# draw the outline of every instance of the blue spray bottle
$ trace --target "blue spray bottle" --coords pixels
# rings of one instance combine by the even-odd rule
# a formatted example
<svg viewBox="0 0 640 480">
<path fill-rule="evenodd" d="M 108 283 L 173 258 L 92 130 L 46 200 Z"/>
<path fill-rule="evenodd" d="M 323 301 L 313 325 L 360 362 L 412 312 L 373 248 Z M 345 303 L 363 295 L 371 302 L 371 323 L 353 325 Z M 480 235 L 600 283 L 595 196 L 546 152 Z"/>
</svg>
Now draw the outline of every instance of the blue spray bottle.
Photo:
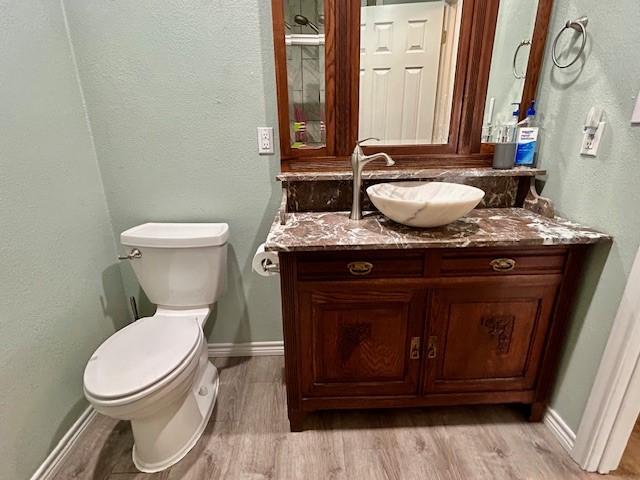
<svg viewBox="0 0 640 480">
<path fill-rule="evenodd" d="M 537 146 L 539 134 L 539 128 L 536 124 L 536 116 L 535 101 L 533 101 L 527 111 L 527 117 L 519 124 L 520 128 L 518 129 L 516 155 L 515 162 L 516 166 L 524 166 L 531 167 L 535 166 Z"/>
</svg>

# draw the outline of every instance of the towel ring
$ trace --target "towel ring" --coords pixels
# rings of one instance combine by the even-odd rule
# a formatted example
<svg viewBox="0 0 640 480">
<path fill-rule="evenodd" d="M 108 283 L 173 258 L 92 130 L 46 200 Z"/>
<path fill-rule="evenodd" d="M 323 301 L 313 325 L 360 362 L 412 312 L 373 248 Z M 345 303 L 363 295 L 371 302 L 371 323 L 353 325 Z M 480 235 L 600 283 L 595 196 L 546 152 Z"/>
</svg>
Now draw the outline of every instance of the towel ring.
<svg viewBox="0 0 640 480">
<path fill-rule="evenodd" d="M 522 40 L 519 44 L 515 51 L 513 59 L 513 73 L 516 79 L 522 79 L 526 78 L 526 73 L 519 73 L 517 70 L 517 61 L 519 53 L 521 48 L 527 46 L 531 46 L 532 44 L 531 40 Z"/>
<path fill-rule="evenodd" d="M 572 66 L 581 56 L 585 48 L 587 40 L 587 36 L 586 27 L 588 23 L 588 17 L 585 16 L 573 21 L 568 21 L 555 38 L 552 50 L 552 56 L 554 64 L 559 68 L 563 69 Z M 572 29 L 580 33 L 582 37 L 582 43 L 579 51 L 575 58 L 570 62 L 564 65 L 559 62 L 557 55 L 557 44 L 561 36 L 566 29 Z"/>
</svg>

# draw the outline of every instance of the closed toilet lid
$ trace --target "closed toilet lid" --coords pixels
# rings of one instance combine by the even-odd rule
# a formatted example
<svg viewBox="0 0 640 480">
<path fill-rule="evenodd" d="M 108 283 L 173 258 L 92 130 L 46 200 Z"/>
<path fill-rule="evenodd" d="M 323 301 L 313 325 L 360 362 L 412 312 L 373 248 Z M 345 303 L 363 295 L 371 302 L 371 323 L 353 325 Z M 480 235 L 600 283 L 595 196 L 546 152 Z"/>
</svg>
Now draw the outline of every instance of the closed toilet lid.
<svg viewBox="0 0 640 480">
<path fill-rule="evenodd" d="M 157 383 L 175 370 L 193 353 L 201 341 L 202 330 L 195 317 L 185 318 L 177 316 L 155 316 L 141 319 L 115 333 L 98 348 L 89 360 L 84 373 L 84 388 L 92 396 L 108 399 L 122 398 L 139 392 Z"/>
</svg>

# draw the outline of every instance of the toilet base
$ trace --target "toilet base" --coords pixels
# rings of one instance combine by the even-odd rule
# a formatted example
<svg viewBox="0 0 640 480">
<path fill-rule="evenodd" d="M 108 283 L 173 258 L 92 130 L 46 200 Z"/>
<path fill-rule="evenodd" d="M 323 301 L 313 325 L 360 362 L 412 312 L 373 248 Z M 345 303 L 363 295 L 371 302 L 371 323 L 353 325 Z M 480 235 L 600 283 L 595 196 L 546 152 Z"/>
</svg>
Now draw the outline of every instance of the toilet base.
<svg viewBox="0 0 640 480">
<path fill-rule="evenodd" d="M 201 436 L 210 418 L 214 408 L 219 386 L 218 370 L 208 359 L 205 351 L 201 359 L 198 373 L 199 378 L 184 398 L 147 418 L 132 420 L 131 422 L 134 438 L 134 445 L 132 453 L 132 458 L 136 468 L 142 472 L 151 473 L 162 471 L 179 462 L 195 445 Z"/>
</svg>

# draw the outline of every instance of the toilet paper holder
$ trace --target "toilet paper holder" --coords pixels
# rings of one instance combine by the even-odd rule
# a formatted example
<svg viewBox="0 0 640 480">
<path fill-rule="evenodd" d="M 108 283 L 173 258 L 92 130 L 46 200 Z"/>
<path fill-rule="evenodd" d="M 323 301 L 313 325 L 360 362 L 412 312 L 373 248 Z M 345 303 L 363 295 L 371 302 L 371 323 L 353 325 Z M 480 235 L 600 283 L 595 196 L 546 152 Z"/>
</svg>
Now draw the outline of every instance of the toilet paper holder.
<svg viewBox="0 0 640 480">
<path fill-rule="evenodd" d="M 268 272 L 273 273 L 278 273 L 280 272 L 279 265 L 275 263 L 274 263 L 269 259 L 263 259 L 261 263 L 263 269 Z"/>
<path fill-rule="evenodd" d="M 261 276 L 266 277 L 278 275 L 280 271 L 279 266 L 279 258 L 277 253 L 265 251 L 265 244 L 263 243 L 258 246 L 252 260 L 252 270 Z"/>
</svg>

